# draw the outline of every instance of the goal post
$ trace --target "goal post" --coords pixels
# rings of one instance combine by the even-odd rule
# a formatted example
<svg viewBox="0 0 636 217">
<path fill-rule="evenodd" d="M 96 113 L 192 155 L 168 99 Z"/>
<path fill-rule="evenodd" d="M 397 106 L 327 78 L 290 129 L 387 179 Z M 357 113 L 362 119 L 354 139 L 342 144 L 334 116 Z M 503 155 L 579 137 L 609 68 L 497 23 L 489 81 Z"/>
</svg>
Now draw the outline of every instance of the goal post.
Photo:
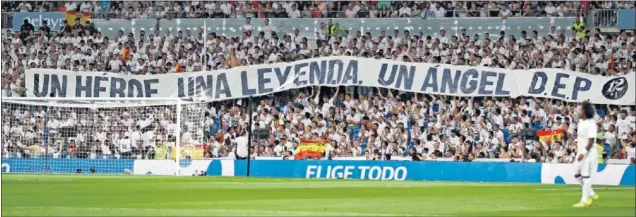
<svg viewBox="0 0 636 217">
<path fill-rule="evenodd" d="M 2 98 L 2 136 L 2 173 L 72 173 L 95 174 L 142 174 L 179 175 L 184 161 L 203 158 L 203 147 L 207 140 L 205 133 L 205 115 L 208 103 L 182 100 L 173 98 L 129 98 L 107 99 L 65 98 Z"/>
</svg>

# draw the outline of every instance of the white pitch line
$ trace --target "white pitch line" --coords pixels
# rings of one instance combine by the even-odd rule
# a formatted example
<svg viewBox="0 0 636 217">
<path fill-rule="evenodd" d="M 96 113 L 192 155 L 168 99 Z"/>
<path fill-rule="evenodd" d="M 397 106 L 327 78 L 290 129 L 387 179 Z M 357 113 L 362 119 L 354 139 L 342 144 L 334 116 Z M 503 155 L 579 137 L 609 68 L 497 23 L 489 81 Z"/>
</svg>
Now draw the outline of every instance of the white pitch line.
<svg viewBox="0 0 636 217">
<path fill-rule="evenodd" d="M 3 209 L 9 209 L 8 213 L 11 213 L 10 209 L 28 209 L 34 211 L 54 211 L 52 210 L 65 211 L 84 212 L 88 211 L 94 214 L 99 214 L 104 212 L 113 213 L 113 212 L 122 214 L 141 213 L 150 214 L 157 213 L 163 215 L 197 215 L 206 214 L 204 215 L 216 214 L 232 216 L 279 216 L 283 215 L 288 216 L 433 216 L 437 217 L 441 215 L 414 215 L 395 213 L 397 214 L 381 213 L 369 213 L 347 212 L 330 212 L 308 211 L 267 210 L 260 210 L 248 209 L 244 210 L 236 209 L 169 209 L 125 208 L 110 208 L 106 207 L 102 208 L 98 207 L 59 207 L 27 206 L 7 206 Z"/>
<path fill-rule="evenodd" d="M 593 189 L 597 190 L 633 190 L 636 188 L 632 187 L 593 187 Z M 533 189 L 536 191 L 568 191 L 577 190 L 581 190 L 581 188 L 545 188 L 543 189 Z"/>
<path fill-rule="evenodd" d="M 46 178 L 35 178 L 37 179 L 29 178 L 18 178 L 15 180 L 24 181 L 73 181 L 73 179 L 67 178 L 60 178 L 48 177 Z"/>
<path fill-rule="evenodd" d="M 72 181 L 75 179 L 65 178 L 39 178 L 35 181 Z"/>
</svg>

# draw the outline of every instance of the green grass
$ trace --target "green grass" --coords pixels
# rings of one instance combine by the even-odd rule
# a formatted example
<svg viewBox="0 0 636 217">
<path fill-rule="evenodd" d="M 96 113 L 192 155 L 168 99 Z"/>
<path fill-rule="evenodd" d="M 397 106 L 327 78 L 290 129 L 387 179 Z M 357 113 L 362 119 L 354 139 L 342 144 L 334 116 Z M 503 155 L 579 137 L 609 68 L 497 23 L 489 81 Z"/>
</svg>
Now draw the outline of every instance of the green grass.
<svg viewBox="0 0 636 217">
<path fill-rule="evenodd" d="M 202 177 L 108 176 L 66 175 L 27 175 L 3 174 L 2 179 L 2 216 L 198 216 L 458 216 L 635 216 L 636 191 L 634 187 L 617 187 L 595 186 L 601 198 L 586 208 L 571 208 L 580 198 L 580 191 L 576 185 L 551 185 L 494 183 L 420 182 L 329 180 L 273 179 Z"/>
</svg>

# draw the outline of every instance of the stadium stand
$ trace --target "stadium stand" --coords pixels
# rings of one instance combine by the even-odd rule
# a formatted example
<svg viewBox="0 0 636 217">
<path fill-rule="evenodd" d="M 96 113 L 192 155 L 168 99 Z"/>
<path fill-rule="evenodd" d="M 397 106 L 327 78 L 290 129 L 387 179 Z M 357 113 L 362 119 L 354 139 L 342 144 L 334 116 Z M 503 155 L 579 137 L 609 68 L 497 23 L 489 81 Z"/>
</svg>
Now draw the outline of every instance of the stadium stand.
<svg viewBox="0 0 636 217">
<path fill-rule="evenodd" d="M 608 34 L 597 28 L 586 28 L 584 14 L 597 9 L 635 8 L 633 2 L 467 2 L 455 1 L 433 2 L 351 1 L 221 2 L 203 1 L 193 2 L 11 2 L 2 4 L 3 17 L 12 18 L 11 12 L 55 12 L 90 13 L 87 21 L 52 29 L 45 23 L 3 23 L 2 44 L 2 97 L 25 97 L 24 73 L 26 69 L 37 68 L 109 72 L 130 75 L 146 75 L 218 70 L 251 65 L 285 62 L 325 56 L 351 56 L 414 62 L 493 67 L 511 69 L 557 68 L 606 76 L 624 75 L 636 72 L 636 38 L 632 30 Z M 267 129 L 269 137 L 253 141 L 255 157 L 291 155 L 301 138 L 330 140 L 325 157 L 363 157 L 385 161 L 399 156 L 415 160 L 447 159 L 461 161 L 496 158 L 538 162 L 569 163 L 574 161 L 577 114 L 575 103 L 539 98 L 465 98 L 417 94 L 392 90 L 350 86 L 337 88 L 317 87 L 285 91 L 256 99 L 259 105 L 254 111 L 246 111 L 246 99 L 207 103 L 200 126 L 187 128 L 192 138 L 206 144 L 202 158 L 232 157 L 235 150 L 234 138 L 243 133 L 248 126 L 248 114 L 254 114 L 253 129 Z M 136 154 L 149 158 L 160 143 L 173 142 L 174 107 L 115 109 L 54 109 L 10 104 L 2 107 L 2 157 L 100 158 L 122 153 L 119 142 L 126 137 L 133 140 Z M 632 106 L 597 105 L 599 126 L 604 136 L 604 159 L 636 159 L 636 108 Z M 511 29 L 509 24 L 526 18 L 547 24 L 533 29 Z M 554 141 L 540 140 L 535 132 L 564 129 Z M 400 20 L 367 24 L 357 23 L 364 18 L 405 18 Z M 478 17 L 494 25 L 471 24 L 467 17 Z M 447 23 L 447 28 L 425 28 L 424 23 Z M 64 136 L 64 127 L 77 127 L 83 130 Z M 151 132 L 142 130 L 148 122 L 160 123 Z M 416 23 L 397 27 L 391 24 L 412 21 Z M 298 22 L 281 22 L 277 19 L 298 19 Z M 454 19 L 467 23 L 465 27 L 458 25 Z"/>
</svg>

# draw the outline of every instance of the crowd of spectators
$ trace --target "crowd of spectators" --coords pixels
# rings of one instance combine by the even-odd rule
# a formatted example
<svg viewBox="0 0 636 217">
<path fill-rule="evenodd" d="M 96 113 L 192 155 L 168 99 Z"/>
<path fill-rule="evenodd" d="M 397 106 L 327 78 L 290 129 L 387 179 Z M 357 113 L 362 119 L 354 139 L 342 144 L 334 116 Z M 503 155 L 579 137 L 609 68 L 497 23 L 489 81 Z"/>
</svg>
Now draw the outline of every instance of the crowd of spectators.
<svg viewBox="0 0 636 217">
<path fill-rule="evenodd" d="M 629 1 L 620 1 L 616 2 L 608 1 L 85 1 L 51 2 L 42 1 L 34 2 L 22 2 L 16 1 L 3 3 L 3 12 L 12 11 L 26 12 L 39 11 L 76 11 L 93 13 L 96 18 L 117 18 L 121 19 L 158 18 L 244 18 L 248 17 L 257 18 L 357 18 L 430 17 L 529 17 L 543 16 L 554 17 L 574 16 L 578 14 L 584 14 L 591 9 L 605 9 L 634 8 L 634 3 Z"/>
<path fill-rule="evenodd" d="M 323 21 L 314 38 L 300 38 L 297 31 L 279 36 L 269 21 L 256 32 L 247 17 L 242 36 L 232 38 L 212 33 L 205 35 L 188 30 L 173 33 L 143 32 L 139 35 L 122 32 L 114 38 L 103 37 L 94 27 L 78 25 L 55 31 L 41 27 L 37 31 L 27 22 L 20 32 L 6 31 L 2 37 L 2 96 L 25 96 L 24 71 L 30 68 L 49 68 L 78 71 L 105 71 L 125 74 L 144 75 L 224 69 L 249 65 L 294 61 L 313 57 L 342 55 L 413 62 L 441 63 L 514 69 L 559 68 L 605 76 L 622 75 L 636 72 L 636 38 L 632 32 L 624 31 L 617 34 L 602 34 L 598 29 L 588 30 L 577 28 L 570 30 L 551 28 L 548 35 L 522 31 L 519 38 L 502 31 L 499 35 L 477 34 L 468 36 L 463 29 L 456 35 L 449 35 L 442 29 L 436 37 L 408 31 L 383 32 L 379 35 L 338 29 L 329 18 Z M 271 136 L 254 142 L 253 156 L 290 156 L 301 138 L 328 140 L 330 144 L 327 149 L 327 157 L 350 156 L 364 156 L 370 159 L 389 159 L 393 156 L 411 156 L 413 160 L 451 159 L 456 160 L 472 160 L 478 158 L 514 158 L 542 162 L 573 162 L 576 148 L 574 141 L 578 117 L 575 103 L 539 98 L 462 98 L 426 95 L 363 87 L 311 88 L 292 90 L 257 99 L 259 105 L 252 111 L 247 111 L 245 100 L 209 103 L 188 110 L 182 140 L 188 143 L 205 143 L 204 157 L 227 157 L 235 154 L 234 138 L 245 134 L 250 112 L 254 115 L 253 129 L 265 129 Z M 3 157 L 30 157 L 37 153 L 55 153 L 54 157 L 62 157 L 69 153 L 84 153 L 84 158 L 98 154 L 135 155 L 145 158 L 156 155 L 156 148 L 174 142 L 174 107 L 137 107 L 110 109 L 56 108 L 15 103 L 3 108 Z M 606 158 L 634 159 L 636 142 L 636 108 L 629 106 L 597 105 L 599 127 L 604 135 L 602 142 Z M 534 138 L 520 135 L 527 128 L 544 129 L 566 129 L 565 136 L 554 142 L 541 142 Z M 309 40 L 316 40 L 317 48 L 309 49 Z M 56 129 L 69 135 L 50 133 Z M 70 127 L 76 130 L 61 130 Z"/>
<path fill-rule="evenodd" d="M 297 91 L 297 95 L 282 93 L 258 99 L 253 112 L 252 130 L 263 130 L 269 134 L 262 138 L 253 138 L 251 157 L 291 157 L 302 139 L 329 141 L 325 156 L 330 159 L 337 157 L 363 157 L 370 160 L 410 159 L 415 161 L 436 160 L 471 161 L 478 159 L 514 160 L 529 162 L 572 163 L 576 156 L 576 139 L 577 104 L 556 100 L 532 98 L 460 98 L 408 93 L 379 89 L 369 94 L 358 94 L 359 90 L 344 88 L 331 89 L 315 87 Z M 167 159 L 175 149 L 176 111 L 174 105 L 134 106 L 123 104 L 88 109 L 77 105 L 28 104 L 28 102 L 3 102 L 2 121 L 2 157 L 104 158 Z M 236 139 L 245 135 L 249 124 L 245 101 L 234 102 L 194 103 L 182 111 L 181 140 L 183 158 L 207 158 L 236 157 L 237 151 Z M 636 143 L 636 111 L 634 107 L 607 106 L 608 113 L 596 117 L 599 129 L 598 142 L 601 146 L 602 159 L 627 159 L 634 163 Z M 546 130 L 565 129 L 563 136 L 552 141 L 541 141 L 535 135 L 537 129 Z M 196 148 L 203 150 L 197 154 Z"/>
<path fill-rule="evenodd" d="M 436 37 L 406 30 L 382 31 L 380 35 L 373 35 L 369 32 L 352 31 L 340 29 L 329 19 L 322 21 L 313 38 L 299 37 L 299 29 L 285 35 L 278 35 L 277 29 L 266 20 L 258 29 L 250 23 L 251 18 L 247 18 L 245 24 L 241 28 L 244 37 L 228 37 L 212 32 L 204 36 L 201 31 L 196 33 L 190 30 L 162 33 L 157 29 L 153 32 L 141 31 L 139 36 L 119 30 L 119 35 L 112 38 L 102 37 L 92 24 L 85 26 L 78 24 L 71 27 L 66 26 L 60 31 L 51 31 L 45 23 L 36 32 L 31 24 L 25 23 L 20 32 L 6 31 L 2 36 L 3 56 L 3 79 L 2 94 L 16 96 L 24 95 L 24 70 L 30 68 L 51 68 L 78 71 L 104 71 L 128 74 L 159 74 L 180 71 L 186 72 L 223 69 L 239 66 L 299 60 L 314 57 L 338 55 L 397 60 L 411 62 L 442 63 L 458 65 L 483 66 L 512 69 L 557 68 L 603 75 L 623 75 L 636 71 L 634 64 L 636 41 L 632 32 L 624 31 L 618 34 L 601 34 L 598 29 L 575 31 L 551 27 L 548 34 L 540 36 L 537 31 L 521 31 L 518 38 L 503 31 L 496 35 L 482 34 L 468 35 L 464 28 L 456 35 L 449 35 L 442 29 Z M 313 41 L 318 46 L 309 46 Z M 127 50 L 126 55 L 122 55 L 122 50 Z"/>
</svg>

